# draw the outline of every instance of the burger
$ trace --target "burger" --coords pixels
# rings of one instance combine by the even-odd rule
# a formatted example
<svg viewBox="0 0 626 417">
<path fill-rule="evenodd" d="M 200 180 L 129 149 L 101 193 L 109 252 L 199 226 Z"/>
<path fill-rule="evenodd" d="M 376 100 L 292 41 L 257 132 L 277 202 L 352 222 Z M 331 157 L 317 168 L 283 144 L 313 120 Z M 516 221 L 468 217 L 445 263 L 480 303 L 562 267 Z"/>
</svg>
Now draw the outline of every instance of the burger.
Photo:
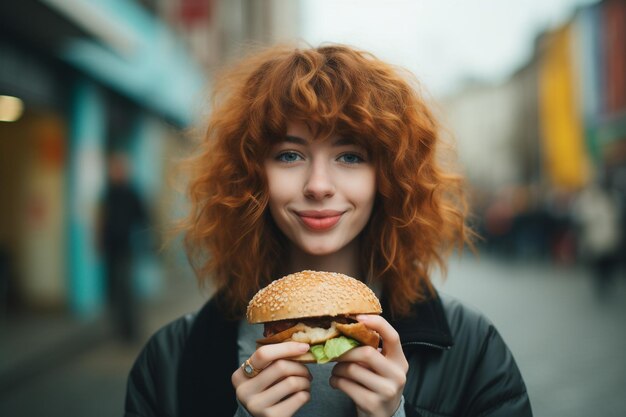
<svg viewBox="0 0 626 417">
<path fill-rule="evenodd" d="M 252 324 L 264 324 L 264 337 L 256 341 L 258 345 L 274 344 L 289 341 L 308 343 L 311 347 L 307 353 L 293 359 L 300 362 L 311 362 L 324 363 L 335 360 L 340 356 L 355 347 L 365 345 L 377 348 L 380 340 L 378 333 L 369 329 L 354 318 L 359 314 L 382 314 L 382 309 L 379 301 L 371 289 L 361 282 L 344 274 L 306 270 L 288 275 L 273 282 L 256 293 L 249 303 L 246 314 L 248 322 Z"/>
</svg>

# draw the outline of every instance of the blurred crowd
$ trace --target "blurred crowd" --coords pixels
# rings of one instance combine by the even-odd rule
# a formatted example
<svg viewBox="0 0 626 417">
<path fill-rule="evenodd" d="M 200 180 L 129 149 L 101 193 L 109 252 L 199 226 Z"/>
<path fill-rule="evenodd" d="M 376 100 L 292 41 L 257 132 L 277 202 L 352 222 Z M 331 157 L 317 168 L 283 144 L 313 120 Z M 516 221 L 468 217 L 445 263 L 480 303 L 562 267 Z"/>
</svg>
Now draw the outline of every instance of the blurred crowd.
<svg viewBox="0 0 626 417">
<path fill-rule="evenodd" d="M 479 246 L 483 252 L 509 260 L 536 260 L 558 265 L 579 265 L 590 269 L 597 282 L 599 291 L 605 292 L 617 276 L 626 275 L 626 165 L 607 170 L 598 179 L 579 189 L 570 190 L 553 188 L 543 192 L 539 187 L 526 186 L 504 187 L 494 192 L 474 192 L 474 207 L 476 227 L 480 235 Z"/>
</svg>

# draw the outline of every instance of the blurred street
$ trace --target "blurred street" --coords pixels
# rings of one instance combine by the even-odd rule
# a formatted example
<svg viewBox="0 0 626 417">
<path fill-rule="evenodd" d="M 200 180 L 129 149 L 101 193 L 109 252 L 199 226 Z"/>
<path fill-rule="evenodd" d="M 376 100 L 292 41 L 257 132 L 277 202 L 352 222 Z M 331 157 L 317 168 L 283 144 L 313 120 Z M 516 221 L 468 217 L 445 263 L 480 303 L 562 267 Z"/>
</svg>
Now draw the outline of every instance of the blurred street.
<svg viewBox="0 0 626 417">
<path fill-rule="evenodd" d="M 578 267 L 560 267 L 530 262 L 493 260 L 485 256 L 479 261 L 467 258 L 450 263 L 449 279 L 443 286 L 445 292 L 457 296 L 485 313 L 495 324 L 513 352 L 527 384 L 535 417 L 626 416 L 626 355 L 626 280 L 620 279 L 603 301 L 597 299 L 589 273 Z"/>
<path fill-rule="evenodd" d="M 195 281 L 187 276 L 167 281 L 163 296 L 146 304 L 143 311 L 144 325 L 141 340 L 133 344 L 125 344 L 111 337 L 111 333 L 99 343 L 69 359 L 52 366 L 46 371 L 27 379 L 21 379 L 18 385 L 0 392 L 0 415 L 8 417 L 37 416 L 77 416 L 119 416 L 123 414 L 124 399 L 127 375 L 137 355 L 151 334 L 167 323 L 187 313 L 195 311 L 202 306 L 204 299 Z M 25 342 L 36 343 L 36 335 L 29 336 L 24 334 Z M 4 352 L 10 355 L 20 352 Z M 16 342 L 11 345 L 20 347 Z"/>
<path fill-rule="evenodd" d="M 527 383 L 535 415 L 543 417 L 586 417 L 596 415 L 607 417 L 625 416 L 626 400 L 623 395 L 626 385 L 626 333 L 623 326 L 626 321 L 626 281 L 621 279 L 603 302 L 597 300 L 587 273 L 578 267 L 555 267 L 533 262 L 506 262 L 485 257 L 479 260 L 467 257 L 451 261 L 448 279 L 441 287 L 443 291 L 458 297 L 486 313 L 497 326 L 514 353 Z M 59 416 L 113 416 L 122 414 L 126 375 L 141 345 L 126 346 L 110 341 L 77 356 L 72 360 L 1 394 L 0 399 L 0 415 L 10 417 Z M 148 305 L 148 333 L 180 315 L 198 308 L 203 300 L 192 281 L 169 283 L 165 298 Z"/>
<path fill-rule="evenodd" d="M 484 240 L 478 243 L 481 258 L 466 256 L 450 262 L 448 279 L 435 285 L 484 312 L 496 325 L 514 353 L 527 384 L 536 417 L 626 416 L 626 70 L 626 0 L 578 0 L 505 2 L 483 1 L 394 2 L 393 6 L 372 0 L 338 2 L 330 0 L 25 0 L 0 4 L 0 417 L 41 416 L 115 416 L 123 413 L 126 375 L 149 336 L 165 324 L 200 307 L 208 296 L 197 288 L 176 225 L 189 211 L 185 160 L 208 135 L 206 127 L 216 101 L 211 99 L 218 75 L 232 62 L 256 49 L 277 44 L 312 45 L 339 43 L 355 46 L 402 68 L 424 97 L 432 96 L 440 137 L 454 148 L 473 216 L 466 220 Z"/>
</svg>

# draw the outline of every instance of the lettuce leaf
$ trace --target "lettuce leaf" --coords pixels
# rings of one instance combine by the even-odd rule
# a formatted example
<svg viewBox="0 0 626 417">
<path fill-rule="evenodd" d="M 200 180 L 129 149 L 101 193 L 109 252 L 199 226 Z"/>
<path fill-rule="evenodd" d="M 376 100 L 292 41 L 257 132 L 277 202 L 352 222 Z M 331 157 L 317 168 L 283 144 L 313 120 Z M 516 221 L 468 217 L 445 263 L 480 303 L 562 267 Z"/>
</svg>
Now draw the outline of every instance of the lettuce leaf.
<svg viewBox="0 0 626 417">
<path fill-rule="evenodd" d="M 331 339 L 327 341 L 324 346 L 324 352 L 326 356 L 330 360 L 338 357 L 355 347 L 359 346 L 359 343 L 354 339 L 343 336 L 339 336 L 339 337 Z"/>
<path fill-rule="evenodd" d="M 351 338 L 340 336 L 326 341 L 324 345 L 314 345 L 309 348 L 311 352 L 315 357 L 318 364 L 326 363 L 340 356 L 355 347 L 359 346 L 359 342 Z"/>
<path fill-rule="evenodd" d="M 324 345 L 318 344 L 320 345 L 314 345 L 310 347 L 310 350 L 316 359 L 317 363 L 325 363 L 329 362 L 329 360 L 326 356 L 324 352 Z"/>
</svg>

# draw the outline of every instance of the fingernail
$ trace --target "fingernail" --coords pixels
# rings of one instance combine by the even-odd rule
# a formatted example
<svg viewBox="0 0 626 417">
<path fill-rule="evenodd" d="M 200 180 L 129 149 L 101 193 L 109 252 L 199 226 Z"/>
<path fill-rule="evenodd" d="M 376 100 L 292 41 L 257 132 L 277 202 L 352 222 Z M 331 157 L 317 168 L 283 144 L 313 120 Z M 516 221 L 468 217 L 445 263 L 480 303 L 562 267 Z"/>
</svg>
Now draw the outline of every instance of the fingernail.
<svg viewBox="0 0 626 417">
<path fill-rule="evenodd" d="M 360 314 L 361 315 L 357 315 L 356 318 L 359 321 L 365 321 L 369 319 L 369 316 Z"/>
<path fill-rule="evenodd" d="M 303 352 L 307 352 L 310 348 L 311 347 L 307 344 L 302 343 L 298 345 L 298 350 L 302 351 Z"/>
</svg>

